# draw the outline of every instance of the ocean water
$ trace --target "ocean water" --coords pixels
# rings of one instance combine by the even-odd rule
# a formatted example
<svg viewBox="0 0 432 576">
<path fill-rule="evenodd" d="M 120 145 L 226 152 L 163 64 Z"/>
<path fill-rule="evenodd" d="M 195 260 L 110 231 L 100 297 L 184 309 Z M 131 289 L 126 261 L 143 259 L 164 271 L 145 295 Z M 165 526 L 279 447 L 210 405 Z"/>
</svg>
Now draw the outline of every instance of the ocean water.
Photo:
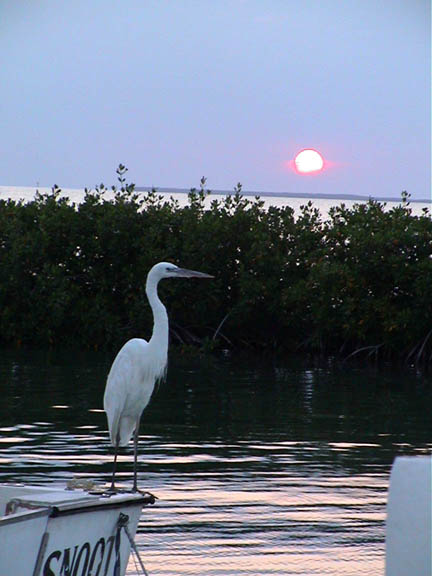
<svg viewBox="0 0 432 576">
<path fill-rule="evenodd" d="M 140 430 L 139 485 L 159 497 L 154 506 L 143 509 L 136 542 L 150 576 L 271 576 L 313 575 L 354 576 L 384 574 L 386 500 L 391 466 L 396 455 L 429 453 L 432 447 L 432 391 L 430 378 L 388 367 L 377 369 L 328 363 L 318 365 L 303 358 L 265 361 L 252 357 L 218 357 L 186 358 L 172 352 L 168 377 L 144 414 Z M 69 352 L 36 352 L 1 350 L 0 355 L 0 482 L 19 482 L 61 485 L 72 478 L 86 478 L 102 484 L 111 480 L 112 455 L 102 403 L 105 381 L 112 359 L 112 354 Z M 132 482 L 132 448 L 123 450 L 119 463 L 119 480 L 126 485 Z M 131 557 L 128 576 L 139 574 Z"/>
<path fill-rule="evenodd" d="M 343 203 L 350 208 L 355 204 L 366 202 L 368 198 L 339 197 L 335 198 L 323 197 L 308 197 L 285 196 L 281 194 L 275 194 L 265 193 L 261 197 L 266 207 L 271 206 L 290 206 L 294 209 L 296 214 L 300 213 L 301 206 L 305 204 L 310 200 L 320 211 L 323 217 L 327 217 L 329 209 L 333 206 Z M 28 201 L 34 198 L 37 188 L 33 187 L 16 187 L 0 186 L 0 199 L 4 199 L 11 198 L 17 201 L 21 199 Z M 168 199 L 172 197 L 179 202 L 180 206 L 187 205 L 187 191 L 176 189 L 163 189 L 158 190 L 158 193 Z M 84 191 L 80 189 L 70 189 L 66 188 L 62 190 L 62 194 L 68 197 L 72 202 L 79 203 L 84 198 Z M 425 201 L 412 201 L 410 205 L 413 215 L 421 215 L 424 208 L 431 209 L 431 202 Z M 212 193 L 205 201 L 206 206 L 210 206 L 212 200 L 223 197 L 225 193 Z M 386 202 L 386 208 L 389 209 L 399 205 L 399 201 L 390 200 Z M 42 193 L 48 193 L 50 188 L 39 187 L 38 190 Z M 107 191 L 106 196 L 107 199 L 112 198 L 114 193 Z M 252 193 L 249 197 L 253 199 L 254 195 Z"/>
</svg>

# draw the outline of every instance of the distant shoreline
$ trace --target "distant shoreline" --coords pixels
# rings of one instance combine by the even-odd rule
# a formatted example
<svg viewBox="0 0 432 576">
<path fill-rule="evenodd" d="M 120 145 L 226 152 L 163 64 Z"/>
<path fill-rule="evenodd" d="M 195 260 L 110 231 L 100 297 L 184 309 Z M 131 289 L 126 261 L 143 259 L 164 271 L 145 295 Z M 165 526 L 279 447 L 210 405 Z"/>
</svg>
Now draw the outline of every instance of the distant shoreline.
<svg viewBox="0 0 432 576">
<path fill-rule="evenodd" d="M 326 193 L 315 195 L 308 193 L 274 192 L 258 192 L 242 190 L 241 195 L 249 197 L 258 197 L 297 198 L 302 198 L 312 200 L 318 200 L 322 199 L 331 200 L 348 200 L 366 202 L 370 199 L 381 202 L 395 202 L 397 203 L 402 201 L 402 197 L 386 197 L 369 195 L 347 194 L 332 194 Z M 169 194 L 173 193 L 178 194 L 186 194 L 190 192 L 190 189 L 176 188 L 155 187 L 155 191 L 165 194 Z M 220 195 L 225 196 L 234 194 L 233 190 L 211 190 L 211 195 Z M 410 196 L 409 202 L 428 204 L 432 203 L 432 199 L 412 199 Z M 152 187 L 140 187 L 136 186 L 135 189 L 138 192 L 145 192 L 152 189 Z"/>
</svg>

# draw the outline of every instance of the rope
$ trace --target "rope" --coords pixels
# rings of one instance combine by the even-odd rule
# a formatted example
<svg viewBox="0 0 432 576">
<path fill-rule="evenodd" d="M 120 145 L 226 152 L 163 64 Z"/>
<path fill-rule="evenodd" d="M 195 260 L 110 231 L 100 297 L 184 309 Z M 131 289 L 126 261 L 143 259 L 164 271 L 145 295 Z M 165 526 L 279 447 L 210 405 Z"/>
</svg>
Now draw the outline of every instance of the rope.
<svg viewBox="0 0 432 576">
<path fill-rule="evenodd" d="M 129 518 L 126 514 L 120 513 L 117 525 L 116 539 L 115 541 L 116 561 L 113 576 L 120 576 L 120 539 L 121 529 L 123 528 L 128 538 L 131 548 L 135 555 L 138 560 L 141 569 L 144 576 L 149 576 L 145 568 L 141 558 L 139 552 L 133 539 L 128 528 Z"/>
</svg>

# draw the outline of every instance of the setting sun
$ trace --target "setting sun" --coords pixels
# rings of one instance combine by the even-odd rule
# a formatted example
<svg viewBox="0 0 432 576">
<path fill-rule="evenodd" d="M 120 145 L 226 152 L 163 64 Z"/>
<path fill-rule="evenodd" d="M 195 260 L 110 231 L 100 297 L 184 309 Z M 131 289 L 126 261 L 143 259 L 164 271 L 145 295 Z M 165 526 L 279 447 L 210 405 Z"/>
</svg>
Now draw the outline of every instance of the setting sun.
<svg viewBox="0 0 432 576">
<path fill-rule="evenodd" d="M 297 172 L 302 174 L 318 172 L 321 171 L 324 165 L 324 161 L 322 157 L 316 150 L 312 149 L 304 149 L 297 154 L 294 160 L 295 167 Z"/>
</svg>

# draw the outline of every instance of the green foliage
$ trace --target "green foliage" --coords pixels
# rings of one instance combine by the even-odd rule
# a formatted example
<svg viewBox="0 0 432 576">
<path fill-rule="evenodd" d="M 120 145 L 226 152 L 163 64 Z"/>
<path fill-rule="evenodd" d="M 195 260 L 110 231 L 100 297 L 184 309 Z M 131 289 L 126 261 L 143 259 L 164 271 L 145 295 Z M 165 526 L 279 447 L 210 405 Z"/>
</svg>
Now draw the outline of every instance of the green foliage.
<svg viewBox="0 0 432 576">
<path fill-rule="evenodd" d="M 186 207 L 157 194 L 156 190 L 137 195 L 134 184 L 126 183 L 126 168 L 121 164 L 117 171 L 119 186 L 110 188 L 111 200 L 104 185 L 86 191 L 83 202 L 74 206 L 55 185 L 50 194 L 37 194 L 32 202 L 0 201 L 0 342 L 38 345 L 72 343 L 93 347 L 117 346 L 132 336 L 150 337 L 152 319 L 144 291 L 148 269 L 161 259 L 216 275 L 210 282 L 163 282 L 159 288 L 170 314 L 173 340 L 185 346 L 198 344 L 206 349 L 231 346 L 264 349 L 305 350 L 347 354 L 362 350 L 414 358 L 425 357 L 432 351 L 432 306 L 428 291 L 432 283 L 432 224 L 429 213 L 413 217 L 406 192 L 400 206 L 389 210 L 379 202 L 372 201 L 349 208 L 343 205 L 332 208 L 326 221 L 309 201 L 296 218 L 291 207 L 265 209 L 259 197 L 249 200 L 242 196 L 240 183 L 227 198 L 214 197 L 206 210 L 205 203 L 210 193 L 203 178 L 198 189 L 191 189 Z"/>
</svg>

